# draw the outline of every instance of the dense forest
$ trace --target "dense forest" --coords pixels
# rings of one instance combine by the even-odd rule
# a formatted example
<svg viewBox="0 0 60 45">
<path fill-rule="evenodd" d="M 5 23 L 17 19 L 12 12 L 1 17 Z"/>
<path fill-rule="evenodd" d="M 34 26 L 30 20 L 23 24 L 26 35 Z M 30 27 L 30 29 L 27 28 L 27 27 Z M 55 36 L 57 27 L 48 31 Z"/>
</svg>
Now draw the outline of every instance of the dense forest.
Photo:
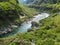
<svg viewBox="0 0 60 45">
<path fill-rule="evenodd" d="M 24 5 L 22 4 L 18 4 L 20 3 L 16 0 L 0 0 L 0 45 L 60 45 L 60 0 L 29 0 L 25 1 L 28 2 Z M 32 28 L 28 29 L 28 31 L 27 32 L 19 33 L 18 33 L 14 36 L 2 37 L 2 34 L 4 36 L 5 35 L 12 32 L 12 30 L 13 32 L 15 28 L 14 28 L 10 25 L 15 25 L 19 27 L 19 25 L 20 27 L 22 23 L 28 19 L 33 17 L 34 16 L 38 14 L 40 14 L 41 13 L 48 13 L 49 15 L 50 16 L 46 18 L 39 21 L 39 23 L 35 25 L 35 26 L 39 26 L 35 29 L 33 27 L 34 25 L 32 27 Z M 35 24 L 35 22 L 33 22 L 31 23 Z M 24 18 L 21 18 L 22 17 Z"/>
<path fill-rule="evenodd" d="M 35 11 L 35 9 L 31 9 L 31 8 L 24 7 L 24 6 L 18 3 L 18 1 L 15 0 L 6 0 L 6 1 L 4 0 L 2 1 L 2 0 L 0 1 L 0 35 L 2 35 L 2 34 L 4 35 L 6 33 L 13 31 L 14 27 L 12 27 L 12 25 L 17 25 L 17 26 L 20 26 L 22 22 L 24 22 L 27 19 L 33 16 L 34 15 L 39 13 L 37 11 Z M 34 13 L 30 12 L 33 11 Z M 21 17 L 24 17 L 24 18 L 21 18 Z M 25 16 L 25 17 L 24 16 Z M 8 29 L 7 29 L 8 28 Z"/>
</svg>

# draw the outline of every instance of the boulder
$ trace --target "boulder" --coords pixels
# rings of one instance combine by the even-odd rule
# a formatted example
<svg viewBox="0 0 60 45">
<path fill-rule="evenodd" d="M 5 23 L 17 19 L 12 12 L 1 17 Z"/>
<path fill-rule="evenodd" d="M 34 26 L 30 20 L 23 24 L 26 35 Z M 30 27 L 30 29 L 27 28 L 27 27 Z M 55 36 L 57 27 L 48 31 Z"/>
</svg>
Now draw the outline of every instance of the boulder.
<svg viewBox="0 0 60 45">
<path fill-rule="evenodd" d="M 32 26 L 30 27 L 38 27 L 40 25 L 36 22 L 33 21 L 31 22 Z"/>
</svg>

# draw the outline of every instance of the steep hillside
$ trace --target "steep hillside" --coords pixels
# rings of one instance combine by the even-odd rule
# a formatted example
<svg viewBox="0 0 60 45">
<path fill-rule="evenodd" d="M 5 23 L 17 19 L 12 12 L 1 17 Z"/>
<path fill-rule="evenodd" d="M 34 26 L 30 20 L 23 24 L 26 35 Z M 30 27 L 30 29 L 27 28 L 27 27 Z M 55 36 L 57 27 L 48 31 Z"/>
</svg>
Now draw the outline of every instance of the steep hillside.
<svg viewBox="0 0 60 45">
<path fill-rule="evenodd" d="M 34 0 L 33 4 L 40 4 L 44 3 L 47 4 L 54 4 L 60 2 L 60 0 Z"/>
<path fill-rule="evenodd" d="M 0 18 L 1 16 L 0 21 L 0 25 L 2 25 L 3 24 L 4 26 L 5 21 L 8 25 L 9 22 L 13 22 L 12 23 L 17 19 L 19 19 L 19 16 L 22 16 L 27 15 L 25 16 L 29 15 L 31 14 L 28 14 L 31 13 L 32 16 L 34 14 L 32 13 L 27 10 L 31 10 L 27 8 L 20 4 L 15 0 L 5 0 L 7 1 L 3 0 L 5 1 L 0 1 Z M 33 8 L 32 10 L 34 10 Z M 3 20 L 4 22 L 2 22 Z M 25 8 L 26 8 L 26 9 L 25 10 Z M 27 13 L 27 12 L 28 12 L 28 13 Z"/>
<path fill-rule="evenodd" d="M 8 0 L 0 2 L 0 25 L 4 24 L 6 21 L 7 23 L 7 24 L 12 21 L 17 20 L 15 19 L 19 18 L 19 17 L 18 13 L 20 12 L 16 12 L 19 10 L 18 6 L 19 7 L 17 4 L 18 3 L 14 0 L 10 1 L 12 0 L 6 1 Z M 23 9 L 20 9 L 20 11 L 21 10 Z M 15 6 L 17 5 L 17 7 Z M 15 2 L 12 2 L 13 1 Z M 23 11 L 21 11 L 21 12 L 22 12 Z M 3 21 L 4 21 L 5 22 L 3 22 Z"/>
<path fill-rule="evenodd" d="M 40 22 L 39 22 L 39 27 L 37 29 L 34 29 L 32 28 L 32 29 L 30 29 L 31 31 L 30 32 L 25 32 L 25 33 L 18 33 L 16 36 L 13 37 L 13 36 L 7 38 L 2 38 L 0 39 L 0 45 L 32 45 L 35 44 L 35 45 L 60 45 L 60 3 L 59 2 L 60 2 L 60 0 L 57 0 L 55 1 L 55 0 L 48 0 L 49 4 L 46 3 L 47 2 L 47 0 L 43 0 L 43 1 L 41 0 L 42 1 L 40 5 L 40 2 L 39 2 L 40 0 L 38 0 L 37 2 L 39 2 L 39 3 L 35 3 L 36 1 L 34 2 L 35 4 L 32 5 L 29 5 L 29 7 L 34 8 L 40 11 L 42 10 L 48 12 L 51 15 L 47 18 L 46 19 L 40 20 Z M 27 9 L 30 10 L 30 13 L 28 13 L 28 14 L 26 12 L 29 12 L 26 10 L 22 12 L 25 12 L 25 14 L 27 14 L 28 16 L 31 17 L 28 15 L 29 14 L 32 15 L 32 14 L 30 14 L 30 13 L 32 13 L 33 11 L 31 12 L 31 9 Z M 35 14 L 34 12 L 33 14 Z M 46 2 L 45 2 L 46 1 Z M 21 7 L 21 6 L 20 6 Z M 25 8 L 26 9 L 26 8 Z"/>
<path fill-rule="evenodd" d="M 16 29 L 11 25 L 15 25 L 16 27 L 21 25 L 21 23 L 25 21 L 27 19 L 31 17 L 36 14 L 38 14 L 37 10 L 36 12 L 35 9 L 33 9 L 25 7 L 21 4 L 19 4 L 17 0 L 1 0 L 0 3 L 0 36 L 3 35 L 4 35 L 8 33 L 13 31 L 13 29 Z M 33 12 L 34 12 L 34 13 L 33 14 Z M 21 19 L 21 17 L 22 17 L 22 18 Z"/>
</svg>

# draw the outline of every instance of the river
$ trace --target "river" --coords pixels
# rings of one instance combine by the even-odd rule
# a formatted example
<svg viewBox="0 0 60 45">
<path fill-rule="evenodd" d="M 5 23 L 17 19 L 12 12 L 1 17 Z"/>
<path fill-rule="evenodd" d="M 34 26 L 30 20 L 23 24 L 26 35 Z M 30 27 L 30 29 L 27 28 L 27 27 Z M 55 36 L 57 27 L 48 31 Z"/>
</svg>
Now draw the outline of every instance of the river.
<svg viewBox="0 0 60 45">
<path fill-rule="evenodd" d="M 33 18 L 29 19 L 26 20 L 28 21 L 23 22 L 20 27 L 19 26 L 16 30 L 15 28 L 15 31 L 10 33 L 3 36 L 1 37 L 7 37 L 15 35 L 18 33 L 27 32 L 28 29 L 31 28 L 32 24 L 31 23 L 32 21 L 37 22 L 38 22 L 43 19 L 47 18 L 49 15 L 48 13 L 43 13 L 33 16 Z"/>
</svg>

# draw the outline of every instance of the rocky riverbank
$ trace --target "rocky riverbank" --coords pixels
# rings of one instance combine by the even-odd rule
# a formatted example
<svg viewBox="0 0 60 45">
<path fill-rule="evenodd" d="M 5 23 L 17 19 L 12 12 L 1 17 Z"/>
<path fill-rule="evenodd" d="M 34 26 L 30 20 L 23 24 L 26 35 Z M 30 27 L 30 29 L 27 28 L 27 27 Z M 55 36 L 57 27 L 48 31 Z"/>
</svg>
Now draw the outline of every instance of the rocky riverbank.
<svg viewBox="0 0 60 45">
<path fill-rule="evenodd" d="M 0 29 L 0 36 L 2 36 L 6 34 L 11 33 L 13 31 L 15 31 L 13 30 L 19 26 L 13 25 L 7 25 L 5 26 L 1 26 Z"/>
<path fill-rule="evenodd" d="M 34 17 L 30 17 L 30 18 L 25 20 L 25 21 L 21 23 L 15 24 L 4 25 L 0 26 L 0 37 L 10 33 L 14 31 L 14 30 L 22 25 L 23 25 L 24 22 L 27 22 L 33 18 Z M 24 18 L 26 16 L 21 17 Z"/>
<path fill-rule="evenodd" d="M 15 35 L 20 32 L 28 32 L 26 31 L 30 32 L 30 30 L 28 31 L 29 28 L 34 28 L 39 26 L 39 23 L 38 22 L 43 19 L 47 18 L 47 17 L 50 15 L 46 13 L 43 13 L 36 15 L 30 18 L 25 20 L 24 22 L 16 24 L 12 24 L 5 26 L 1 26 L 0 31 L 0 36 L 4 36 L 6 33 L 9 37 L 11 35 Z M 17 30 L 14 29 L 18 28 L 17 29 Z M 16 31 L 16 32 L 15 33 L 15 31 Z M 13 34 L 10 34 L 11 33 Z"/>
<path fill-rule="evenodd" d="M 30 19 L 34 17 L 30 17 L 30 18 L 25 20 L 25 21 L 15 24 L 4 25 L 0 26 L 0 37 L 10 33 L 14 31 L 14 30 L 20 26 L 25 22 L 29 22 L 27 21 L 32 20 Z M 20 16 L 20 18 L 24 18 L 26 16 Z"/>
</svg>

